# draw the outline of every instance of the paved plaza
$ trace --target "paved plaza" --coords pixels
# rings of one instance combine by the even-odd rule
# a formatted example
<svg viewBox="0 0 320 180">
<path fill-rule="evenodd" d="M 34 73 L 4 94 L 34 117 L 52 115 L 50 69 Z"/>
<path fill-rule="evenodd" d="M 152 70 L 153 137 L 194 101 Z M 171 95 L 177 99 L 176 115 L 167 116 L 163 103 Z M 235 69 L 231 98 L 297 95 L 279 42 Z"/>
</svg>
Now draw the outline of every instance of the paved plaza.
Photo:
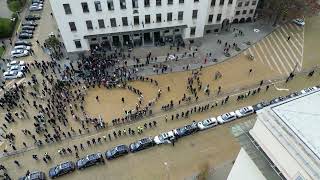
<svg viewBox="0 0 320 180">
<path fill-rule="evenodd" d="M 19 102 L 21 108 L 15 107 L 9 111 L 13 114 L 18 113 L 18 117 L 14 115 L 15 122 L 9 123 L 4 120 L 7 112 L 7 108 L 0 109 L 0 128 L 7 134 L 13 133 L 16 137 L 13 143 L 0 136 L 0 162 L 7 168 L 9 176 L 16 180 L 28 171 L 40 170 L 47 174 L 49 169 L 59 163 L 69 160 L 77 161 L 76 151 L 80 158 L 91 153 L 100 152 L 104 154 L 106 150 L 120 144 L 129 144 L 144 137 L 155 136 L 162 132 L 166 132 L 192 122 L 201 120 L 235 110 L 239 108 L 285 95 L 307 87 L 318 85 L 320 81 L 320 76 L 318 67 L 320 55 L 313 46 L 319 47 L 319 42 L 313 41 L 310 36 L 315 34 L 312 28 L 319 29 L 318 25 L 299 27 L 290 22 L 274 28 L 268 23 L 258 21 L 254 23 L 232 25 L 230 31 L 218 35 L 210 34 L 189 48 L 177 50 L 168 46 L 160 47 L 141 47 L 133 49 L 133 54 L 144 62 L 147 53 L 152 52 L 152 57 L 158 57 L 158 61 L 152 60 L 149 65 L 132 69 L 137 69 L 136 75 L 149 79 L 129 81 L 125 87 L 106 88 L 102 86 L 84 84 L 67 87 L 71 92 L 78 91 L 84 94 L 84 111 L 80 110 L 80 101 L 69 101 L 64 108 L 68 122 L 66 125 L 59 120 L 59 133 L 68 134 L 63 136 L 61 141 L 46 143 L 44 134 L 55 134 L 54 128 L 48 125 L 48 133 L 36 133 L 34 126 L 34 116 L 39 115 L 40 105 L 47 108 L 51 100 L 46 88 L 53 89 L 52 85 L 44 75 L 53 76 L 54 82 L 60 77 L 57 66 L 47 69 L 45 73 L 41 72 L 42 68 L 30 66 L 30 71 L 25 78 L 6 82 L 5 87 L 5 92 L 16 83 L 24 85 L 25 96 Z M 60 178 L 73 180 L 134 179 L 140 180 L 145 179 L 196 179 L 204 170 L 209 172 L 208 179 L 225 179 L 240 149 L 240 145 L 233 135 L 234 125 L 256 119 L 254 115 L 205 131 L 178 140 L 174 145 L 170 144 L 155 146 L 150 149 L 107 162 L 103 165 L 96 166 L 64 176 Z M 47 1 L 33 41 L 35 55 L 20 59 L 30 63 L 37 61 L 51 61 L 46 51 L 39 47 L 35 41 L 39 40 L 42 44 L 50 33 L 58 34 L 54 19 L 51 15 L 50 5 Z M 139 104 L 143 107 L 151 105 L 152 114 L 137 120 L 122 123 L 120 119 Z M 78 55 L 65 53 L 63 59 L 56 62 L 62 66 L 67 65 L 76 67 Z M 92 122 L 82 123 L 86 117 L 95 118 L 102 118 L 107 127 L 102 129 L 96 129 Z M 135 130 L 139 127 L 143 127 L 146 122 L 147 126 L 141 134 L 114 136 L 113 133 L 126 131 L 130 128 Z M 170 118 L 192 109 L 204 107 L 209 104 L 210 108 L 183 118 Z M 231 57 L 227 58 L 223 53 L 225 42 L 238 44 L 240 51 L 230 50 Z M 165 61 L 166 53 L 175 54 L 182 58 L 183 53 L 192 54 L 194 51 L 196 56 Z M 44 142 L 44 146 L 38 147 L 30 135 L 25 135 L 23 130 L 30 130 L 35 138 Z M 237 101 L 238 96 L 259 89 L 259 93 Z M 168 66 L 169 70 L 164 73 L 157 71 L 155 67 L 160 64 Z M 196 95 L 190 92 L 188 82 L 190 78 L 194 80 L 191 84 L 197 88 Z M 293 70 L 297 74 L 290 82 L 285 82 L 286 78 Z M 58 151 L 64 148 L 70 148 L 73 152 L 61 155 Z M 45 153 L 49 154 L 53 160 L 46 162 L 41 160 Z M 36 74 L 39 84 L 31 84 L 31 75 Z M 175 105 L 172 109 L 164 111 L 163 107 L 171 102 Z M 101 143 L 87 145 L 87 141 L 102 139 Z M 132 87 L 140 91 L 143 97 L 141 102 L 141 96 L 127 88 Z M 131 59 L 126 59 L 129 68 L 137 64 Z M 80 148 L 80 144 L 84 145 L 84 150 L 75 151 L 74 145 Z M 315 73 L 311 78 L 306 75 L 315 68 Z M 228 103 L 220 104 L 226 97 L 230 97 Z M 244 31 L 244 36 L 236 35 L 239 30 Z M 158 125 L 150 127 L 147 125 L 155 121 Z M 32 159 L 32 155 L 38 155 L 39 160 Z M 190 97 L 189 101 L 183 100 L 184 95 Z M 19 116 L 20 112 L 24 112 L 29 116 Z M 19 160 L 19 168 L 13 161 Z M 217 43 L 218 38 L 222 40 L 222 44 Z M 253 60 L 248 59 L 249 55 L 254 56 Z M 118 117 L 121 123 L 114 123 Z M 118 66 L 124 66 L 124 60 Z M 311 22 L 319 21 L 318 17 Z M 205 88 L 211 93 L 206 94 Z M 222 76 L 216 78 L 217 73 Z M 61 92 L 61 97 L 66 96 Z M 250 45 L 246 44 L 250 40 Z"/>
</svg>

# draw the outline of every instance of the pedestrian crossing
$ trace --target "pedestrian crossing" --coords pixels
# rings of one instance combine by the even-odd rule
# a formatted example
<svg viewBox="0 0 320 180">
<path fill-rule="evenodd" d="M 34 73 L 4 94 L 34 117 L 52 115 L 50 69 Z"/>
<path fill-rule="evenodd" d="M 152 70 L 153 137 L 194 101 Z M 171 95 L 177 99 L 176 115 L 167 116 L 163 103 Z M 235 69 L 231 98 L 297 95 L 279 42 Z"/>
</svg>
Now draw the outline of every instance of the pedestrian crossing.
<svg viewBox="0 0 320 180">
<path fill-rule="evenodd" d="M 296 25 L 292 23 L 288 23 L 279 27 L 273 32 L 246 50 L 244 51 L 244 55 L 253 55 L 255 60 L 260 62 L 271 69 L 278 72 L 282 75 L 288 75 L 294 71 L 301 71 L 302 69 L 303 56 L 304 38 L 304 28 Z"/>
</svg>

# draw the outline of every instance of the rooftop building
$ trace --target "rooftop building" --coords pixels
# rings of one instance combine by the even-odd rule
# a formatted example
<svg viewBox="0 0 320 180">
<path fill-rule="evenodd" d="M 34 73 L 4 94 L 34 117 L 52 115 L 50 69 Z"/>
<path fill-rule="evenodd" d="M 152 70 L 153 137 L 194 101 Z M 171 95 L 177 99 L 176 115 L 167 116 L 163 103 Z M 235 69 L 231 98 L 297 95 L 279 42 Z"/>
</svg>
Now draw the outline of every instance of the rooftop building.
<svg viewBox="0 0 320 180">
<path fill-rule="evenodd" d="M 222 30 L 226 30 L 232 22 L 236 23 L 241 22 L 252 21 L 257 6 L 258 0 L 85 0 L 81 1 L 75 0 L 50 0 L 52 10 L 65 45 L 68 52 L 86 51 L 92 48 L 101 47 L 107 49 L 114 47 L 152 45 L 158 45 L 167 42 L 182 42 L 182 39 L 193 39 L 200 38 L 209 33 L 217 33 Z"/>
</svg>

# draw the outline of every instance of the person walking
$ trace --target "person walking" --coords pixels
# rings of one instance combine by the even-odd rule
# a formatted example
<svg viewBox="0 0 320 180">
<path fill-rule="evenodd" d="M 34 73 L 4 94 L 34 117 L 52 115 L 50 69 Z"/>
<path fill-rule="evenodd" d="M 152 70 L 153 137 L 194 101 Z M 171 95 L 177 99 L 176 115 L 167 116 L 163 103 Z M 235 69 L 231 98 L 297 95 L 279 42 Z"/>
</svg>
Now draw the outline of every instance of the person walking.
<svg viewBox="0 0 320 180">
<path fill-rule="evenodd" d="M 288 42 L 291 38 L 291 36 L 288 36 L 287 40 Z"/>
</svg>

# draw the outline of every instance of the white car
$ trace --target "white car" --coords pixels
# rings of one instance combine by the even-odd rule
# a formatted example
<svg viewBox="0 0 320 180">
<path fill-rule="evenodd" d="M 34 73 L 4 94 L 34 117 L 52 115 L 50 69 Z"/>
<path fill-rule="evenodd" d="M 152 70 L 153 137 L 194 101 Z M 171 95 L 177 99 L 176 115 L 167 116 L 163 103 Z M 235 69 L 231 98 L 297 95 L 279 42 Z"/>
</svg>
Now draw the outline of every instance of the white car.
<svg viewBox="0 0 320 180">
<path fill-rule="evenodd" d="M 7 71 L 3 73 L 3 76 L 4 80 L 8 80 L 15 79 L 23 77 L 23 73 L 22 72 L 14 71 Z"/>
<path fill-rule="evenodd" d="M 303 94 L 319 89 L 315 86 L 313 87 L 309 87 L 302 90 L 301 91 L 302 95 Z"/>
<path fill-rule="evenodd" d="M 24 61 L 12 61 L 9 63 L 7 63 L 7 67 L 14 66 L 14 65 L 25 66 L 26 65 Z"/>
<path fill-rule="evenodd" d="M 154 142 L 157 144 L 171 143 L 171 140 L 175 139 L 175 137 L 173 131 L 168 131 L 170 132 L 163 133 L 159 135 L 154 137 Z"/>
<path fill-rule="evenodd" d="M 30 50 L 31 48 L 31 46 L 21 45 L 17 45 L 19 46 L 15 46 L 14 49 L 19 49 L 26 50 Z"/>
<path fill-rule="evenodd" d="M 11 52 L 11 57 L 15 58 L 20 57 L 28 56 L 29 55 L 29 51 L 28 50 L 16 49 L 12 51 Z"/>
<path fill-rule="evenodd" d="M 216 118 L 212 117 L 213 118 L 206 119 L 197 123 L 198 128 L 201 130 L 203 130 L 211 128 L 218 125 L 218 120 L 217 122 Z"/>
<path fill-rule="evenodd" d="M 297 19 L 292 20 L 292 22 L 299 26 L 304 26 L 305 24 L 304 20 L 299 18 Z"/>
<path fill-rule="evenodd" d="M 228 112 L 230 113 L 226 113 L 219 116 L 217 118 L 218 123 L 221 124 L 232 121 L 236 119 L 237 119 L 237 117 L 235 113 L 233 112 Z"/>
<path fill-rule="evenodd" d="M 8 68 L 8 71 L 15 71 L 20 72 L 21 71 L 22 72 L 25 68 L 25 66 L 13 65 L 15 66 L 10 66 L 12 67 Z"/>
<path fill-rule="evenodd" d="M 244 107 L 235 111 L 236 115 L 238 118 L 247 116 L 254 113 L 254 110 L 252 106 L 246 106 L 248 107 Z"/>
</svg>

